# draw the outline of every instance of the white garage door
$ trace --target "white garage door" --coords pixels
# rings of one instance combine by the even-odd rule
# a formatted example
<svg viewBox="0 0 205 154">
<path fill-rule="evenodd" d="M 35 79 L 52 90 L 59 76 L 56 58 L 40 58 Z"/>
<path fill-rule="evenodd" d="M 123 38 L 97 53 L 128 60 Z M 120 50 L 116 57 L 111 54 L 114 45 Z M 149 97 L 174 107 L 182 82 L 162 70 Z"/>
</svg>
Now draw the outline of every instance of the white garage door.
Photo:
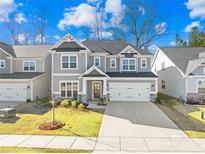
<svg viewBox="0 0 205 154">
<path fill-rule="evenodd" d="M 151 87 L 150 83 L 110 83 L 109 85 L 110 101 L 150 101 L 150 95 Z"/>
<path fill-rule="evenodd" d="M 26 101 L 26 86 L 21 84 L 12 85 L 8 84 L 0 84 L 0 101 Z"/>
</svg>

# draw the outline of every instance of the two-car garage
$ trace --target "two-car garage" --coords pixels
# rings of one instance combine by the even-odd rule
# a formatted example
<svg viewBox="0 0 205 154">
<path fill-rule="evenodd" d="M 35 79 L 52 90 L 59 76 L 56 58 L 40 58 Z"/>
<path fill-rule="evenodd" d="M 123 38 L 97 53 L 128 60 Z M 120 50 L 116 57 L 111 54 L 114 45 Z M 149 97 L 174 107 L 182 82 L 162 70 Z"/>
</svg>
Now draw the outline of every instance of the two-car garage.
<svg viewBox="0 0 205 154">
<path fill-rule="evenodd" d="M 122 83 L 110 83 L 109 86 L 110 101 L 150 101 L 151 84 L 149 83 L 124 83 L 120 82 Z"/>
</svg>

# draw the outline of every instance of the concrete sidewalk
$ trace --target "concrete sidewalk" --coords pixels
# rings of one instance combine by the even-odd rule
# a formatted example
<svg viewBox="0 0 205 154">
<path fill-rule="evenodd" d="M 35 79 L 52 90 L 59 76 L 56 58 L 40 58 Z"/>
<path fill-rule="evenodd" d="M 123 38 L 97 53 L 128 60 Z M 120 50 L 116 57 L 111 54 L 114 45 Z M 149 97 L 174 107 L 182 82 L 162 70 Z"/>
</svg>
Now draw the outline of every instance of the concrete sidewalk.
<svg viewBox="0 0 205 154">
<path fill-rule="evenodd" d="M 67 149 L 72 149 L 93 150 L 96 152 L 115 152 L 113 151 L 120 152 L 205 152 L 205 139 L 201 139 L 179 138 L 175 138 L 177 137 L 171 138 L 165 137 L 160 138 L 150 137 L 152 138 L 144 137 L 146 138 L 140 137 L 135 137 L 131 138 L 127 137 L 103 137 L 97 138 L 89 137 L 55 136 L 31 135 L 0 135 L 0 147 L 19 147 L 40 148 L 44 148 Z"/>
</svg>

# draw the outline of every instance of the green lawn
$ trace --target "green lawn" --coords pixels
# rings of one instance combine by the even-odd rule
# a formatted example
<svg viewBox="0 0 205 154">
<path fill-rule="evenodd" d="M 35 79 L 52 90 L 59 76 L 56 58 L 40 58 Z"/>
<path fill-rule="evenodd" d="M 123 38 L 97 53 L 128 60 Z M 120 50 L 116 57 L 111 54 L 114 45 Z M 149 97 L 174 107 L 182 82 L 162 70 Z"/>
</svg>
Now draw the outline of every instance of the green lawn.
<svg viewBox="0 0 205 154">
<path fill-rule="evenodd" d="M 156 103 L 157 106 L 180 128 L 190 137 L 203 138 L 205 138 L 205 124 L 199 121 L 192 117 L 193 116 L 198 116 L 198 107 L 190 105 L 182 104 L 184 103 L 179 102 L 176 98 L 162 94 L 158 94 L 160 99 L 160 103 Z M 190 113 L 192 113 L 192 116 L 190 116 Z"/>
<path fill-rule="evenodd" d="M 44 135 L 54 135 L 75 136 L 88 136 L 97 137 L 98 135 L 102 120 L 103 115 L 104 114 L 91 111 L 84 111 L 74 110 L 70 108 L 62 108 L 60 107 L 55 109 L 56 115 L 56 119 L 65 123 L 65 125 L 62 129 L 49 131 L 41 130 L 38 128 L 40 124 L 45 122 L 46 121 L 51 121 L 52 117 L 52 110 L 42 115 L 32 114 L 17 114 L 18 120 L 14 123 L 4 123 L 0 122 L 0 133 L 3 134 L 23 134 Z"/>
<path fill-rule="evenodd" d="M 0 153 L 90 153 L 94 151 L 90 150 L 75 150 L 59 149 L 48 149 L 44 148 L 46 149 L 36 148 L 24 148 L 8 147 L 0 147 Z"/>
</svg>

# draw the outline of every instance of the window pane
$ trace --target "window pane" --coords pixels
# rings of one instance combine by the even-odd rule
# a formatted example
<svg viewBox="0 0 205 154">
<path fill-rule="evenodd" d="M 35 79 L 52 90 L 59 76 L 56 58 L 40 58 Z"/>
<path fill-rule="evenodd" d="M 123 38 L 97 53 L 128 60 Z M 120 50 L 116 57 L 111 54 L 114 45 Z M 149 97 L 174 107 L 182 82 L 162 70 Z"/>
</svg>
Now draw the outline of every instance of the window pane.
<svg viewBox="0 0 205 154">
<path fill-rule="evenodd" d="M 69 60 L 68 56 L 63 56 L 62 59 L 62 68 L 69 68 Z"/>
<path fill-rule="evenodd" d="M 135 65 L 135 60 L 130 60 L 130 65 Z"/>
<path fill-rule="evenodd" d="M 95 66 L 99 67 L 100 65 L 100 59 L 99 58 L 95 58 Z"/>
<path fill-rule="evenodd" d="M 0 66 L 1 68 L 5 67 L 5 61 L 0 61 Z"/>
<path fill-rule="evenodd" d="M 70 59 L 70 68 L 77 68 L 77 60 L 76 56 L 71 56 Z"/>
<path fill-rule="evenodd" d="M 65 83 L 61 83 L 61 97 L 66 97 L 65 92 L 65 86 L 66 84 Z"/>
<path fill-rule="evenodd" d="M 135 65 L 130 65 L 130 70 L 135 70 Z"/>
<path fill-rule="evenodd" d="M 30 62 L 30 70 L 35 70 L 36 66 L 36 63 L 34 62 Z"/>
<path fill-rule="evenodd" d="M 73 83 L 73 88 L 74 90 L 78 90 L 78 83 L 76 82 Z"/>
<path fill-rule="evenodd" d="M 117 67 L 114 65 L 116 65 L 115 61 L 116 62 L 115 60 L 111 60 L 111 67 Z"/>
<path fill-rule="evenodd" d="M 123 70 L 128 70 L 128 65 L 123 65 Z"/>
<path fill-rule="evenodd" d="M 128 65 L 128 60 L 123 60 L 123 65 Z"/>
<path fill-rule="evenodd" d="M 68 82 L 67 85 L 67 97 L 72 97 L 72 83 Z"/>
<path fill-rule="evenodd" d="M 27 70 L 25 71 L 29 70 L 29 62 L 24 62 L 24 70 Z"/>
<path fill-rule="evenodd" d="M 73 98 L 77 98 L 78 96 L 78 91 L 77 90 L 73 90 Z"/>
</svg>

